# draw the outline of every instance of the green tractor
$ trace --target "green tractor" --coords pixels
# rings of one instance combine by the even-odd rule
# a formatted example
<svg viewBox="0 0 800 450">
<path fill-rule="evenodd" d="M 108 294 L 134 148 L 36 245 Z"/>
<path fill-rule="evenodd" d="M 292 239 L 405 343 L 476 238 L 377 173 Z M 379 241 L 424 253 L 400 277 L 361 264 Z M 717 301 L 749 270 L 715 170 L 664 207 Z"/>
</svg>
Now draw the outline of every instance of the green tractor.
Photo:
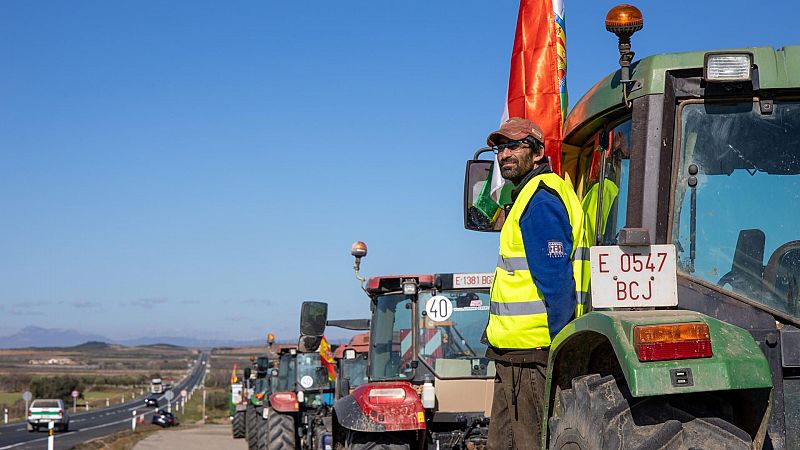
<svg viewBox="0 0 800 450">
<path fill-rule="evenodd" d="M 232 435 L 234 439 L 238 439 L 245 438 L 247 430 L 246 412 L 249 400 L 251 368 L 247 367 L 243 370 L 243 376 L 240 380 L 236 372 L 236 368 L 234 367 L 230 388 L 230 400 L 229 404 Z"/>
<path fill-rule="evenodd" d="M 693 448 L 800 449 L 800 229 L 796 224 L 800 202 L 800 46 L 663 54 L 634 61 L 629 38 L 644 25 L 640 11 L 625 4 L 610 10 L 605 26 L 619 38 L 621 69 L 602 79 L 576 104 L 566 120 L 562 152 L 564 177 L 570 180 L 586 206 L 586 222 L 593 231 L 591 303 L 584 305 L 589 312 L 571 322 L 553 341 L 550 351 L 541 448 L 562 449 Z M 467 166 L 464 207 L 466 228 L 490 232 L 497 217 L 476 217 L 478 194 L 491 175 L 490 149 L 480 149 Z"/>
<path fill-rule="evenodd" d="M 330 381 L 326 370 L 321 363 L 319 351 L 312 348 L 301 348 L 301 352 L 293 349 L 281 354 L 275 389 L 270 397 L 268 436 L 267 447 L 271 450 L 317 449 L 322 450 L 326 448 L 322 445 L 324 430 L 323 421 L 328 416 L 327 412 L 332 404 L 334 395 L 334 384 Z M 315 347 L 319 348 L 319 341 Z"/>
<path fill-rule="evenodd" d="M 271 369 L 278 365 L 278 354 L 273 348 L 275 336 L 270 332 L 267 337 L 268 344 L 266 354 L 252 359 L 253 365 L 251 373 L 251 383 L 252 387 L 249 391 L 250 394 L 245 412 L 246 432 L 246 438 L 249 450 L 262 450 L 266 449 L 268 429 L 268 406 L 270 393 Z"/>
</svg>

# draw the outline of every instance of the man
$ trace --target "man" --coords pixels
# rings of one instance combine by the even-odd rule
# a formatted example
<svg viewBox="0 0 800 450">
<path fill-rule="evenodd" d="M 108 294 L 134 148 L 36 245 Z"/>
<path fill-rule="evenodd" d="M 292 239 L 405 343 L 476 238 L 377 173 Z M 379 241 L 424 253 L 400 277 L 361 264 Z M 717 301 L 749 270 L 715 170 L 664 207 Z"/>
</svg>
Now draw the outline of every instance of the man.
<svg viewBox="0 0 800 450">
<path fill-rule="evenodd" d="M 576 291 L 583 286 L 581 279 L 584 248 L 582 208 L 571 186 L 552 171 L 544 155 L 543 132 L 535 122 L 521 118 L 511 118 L 487 138 L 488 145 L 495 148 L 502 176 L 516 185 L 511 195 L 512 204 L 500 234 L 500 254 L 491 291 L 490 314 L 485 334 L 488 347 L 486 356 L 496 362 L 496 375 L 488 444 L 489 450 L 514 449 L 534 449 L 539 447 L 540 431 L 548 350 L 552 339 L 576 315 Z"/>
</svg>

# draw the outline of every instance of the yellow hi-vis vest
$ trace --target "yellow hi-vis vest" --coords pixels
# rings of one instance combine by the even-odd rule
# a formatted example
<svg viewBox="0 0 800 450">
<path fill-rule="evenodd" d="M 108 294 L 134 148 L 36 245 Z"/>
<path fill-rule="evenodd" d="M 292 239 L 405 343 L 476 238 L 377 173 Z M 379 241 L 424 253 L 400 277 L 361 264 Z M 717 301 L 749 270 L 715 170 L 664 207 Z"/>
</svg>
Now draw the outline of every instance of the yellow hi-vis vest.
<svg viewBox="0 0 800 450">
<path fill-rule="evenodd" d="M 597 205 L 599 194 L 599 190 L 600 182 L 594 184 L 586 194 L 581 202 L 585 218 L 585 234 L 590 247 L 596 244 L 594 241 L 595 237 L 597 214 Z M 607 178 L 603 183 L 603 208 L 599 228 L 601 235 L 605 234 L 606 225 L 614 202 L 619 194 L 619 187 Z"/>
<path fill-rule="evenodd" d="M 584 232 L 584 215 L 579 201 L 571 186 L 556 174 L 548 173 L 533 177 L 522 189 L 508 214 L 500 234 L 500 255 L 495 273 L 490 296 L 490 313 L 486 333 L 489 343 L 496 349 L 529 349 L 549 346 L 551 342 L 545 305 L 541 291 L 535 284 L 528 266 L 519 222 L 531 199 L 542 184 L 558 196 L 566 208 L 572 228 L 572 251 L 570 255 L 575 283 L 577 300 L 576 317 L 584 312 L 583 306 L 589 290 L 589 255 Z"/>
</svg>

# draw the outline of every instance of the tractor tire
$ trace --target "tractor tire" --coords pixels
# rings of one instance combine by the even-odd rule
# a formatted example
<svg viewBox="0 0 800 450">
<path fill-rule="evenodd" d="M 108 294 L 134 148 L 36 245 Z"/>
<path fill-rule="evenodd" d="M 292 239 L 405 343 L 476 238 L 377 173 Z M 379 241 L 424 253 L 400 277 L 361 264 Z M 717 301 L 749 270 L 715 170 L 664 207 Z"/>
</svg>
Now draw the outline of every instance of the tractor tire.
<svg viewBox="0 0 800 450">
<path fill-rule="evenodd" d="M 258 419 L 256 409 L 254 405 L 248 403 L 245 413 L 246 430 L 245 434 L 246 440 L 248 444 L 248 450 L 256 450 L 257 440 L 257 431 Z"/>
<path fill-rule="evenodd" d="M 635 398 L 631 396 L 624 382 L 618 382 L 615 377 L 592 374 L 572 379 L 572 389 L 561 390 L 557 395 L 553 416 L 549 420 L 550 444 L 548 448 L 556 450 L 636 450 L 701 448 L 705 450 L 728 449 L 750 449 L 752 444 L 750 435 L 722 418 L 717 411 L 698 411 L 706 405 L 714 405 L 715 400 L 699 401 L 697 397 L 674 396 L 662 396 Z"/>
<path fill-rule="evenodd" d="M 274 411 L 268 408 L 262 408 L 258 415 L 257 436 L 257 441 L 256 450 L 267 450 L 267 440 L 269 427 L 268 426 L 268 419 L 263 418 L 263 410 L 269 410 L 269 415 L 274 414 Z"/>
<path fill-rule="evenodd" d="M 267 450 L 295 450 L 297 443 L 295 420 L 293 415 L 281 413 L 271 410 L 268 421 Z"/>
<path fill-rule="evenodd" d="M 410 450 L 416 447 L 416 437 L 415 433 L 407 432 L 381 432 L 377 433 L 357 432 L 348 429 L 345 448 L 352 450 Z"/>
<path fill-rule="evenodd" d="M 330 436 L 331 434 L 329 430 L 321 425 L 314 428 L 314 433 L 313 446 L 313 450 L 332 450 L 332 445 L 327 446 L 328 448 L 324 445 L 325 435 Z"/>
<path fill-rule="evenodd" d="M 234 439 L 238 439 L 246 437 L 246 420 L 244 411 L 236 411 L 233 417 L 232 424 L 232 434 Z"/>
</svg>

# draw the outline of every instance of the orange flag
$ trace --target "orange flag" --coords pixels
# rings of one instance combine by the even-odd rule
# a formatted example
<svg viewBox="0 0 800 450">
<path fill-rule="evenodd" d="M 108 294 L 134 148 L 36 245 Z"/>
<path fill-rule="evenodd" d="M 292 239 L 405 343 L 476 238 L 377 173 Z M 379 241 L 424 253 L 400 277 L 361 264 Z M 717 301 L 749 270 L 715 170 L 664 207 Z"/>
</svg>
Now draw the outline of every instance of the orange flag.
<svg viewBox="0 0 800 450">
<path fill-rule="evenodd" d="M 561 153 L 562 129 L 567 109 L 565 28 L 563 0 L 521 0 L 512 55 L 506 107 L 503 120 L 512 117 L 522 117 L 532 120 L 542 127 L 545 137 L 545 154 L 549 157 L 553 171 L 561 175 Z"/>
<path fill-rule="evenodd" d="M 238 380 L 238 378 L 236 374 L 237 366 L 237 365 L 235 362 L 233 368 L 231 375 L 231 384 L 233 384 L 237 382 Z"/>
</svg>

